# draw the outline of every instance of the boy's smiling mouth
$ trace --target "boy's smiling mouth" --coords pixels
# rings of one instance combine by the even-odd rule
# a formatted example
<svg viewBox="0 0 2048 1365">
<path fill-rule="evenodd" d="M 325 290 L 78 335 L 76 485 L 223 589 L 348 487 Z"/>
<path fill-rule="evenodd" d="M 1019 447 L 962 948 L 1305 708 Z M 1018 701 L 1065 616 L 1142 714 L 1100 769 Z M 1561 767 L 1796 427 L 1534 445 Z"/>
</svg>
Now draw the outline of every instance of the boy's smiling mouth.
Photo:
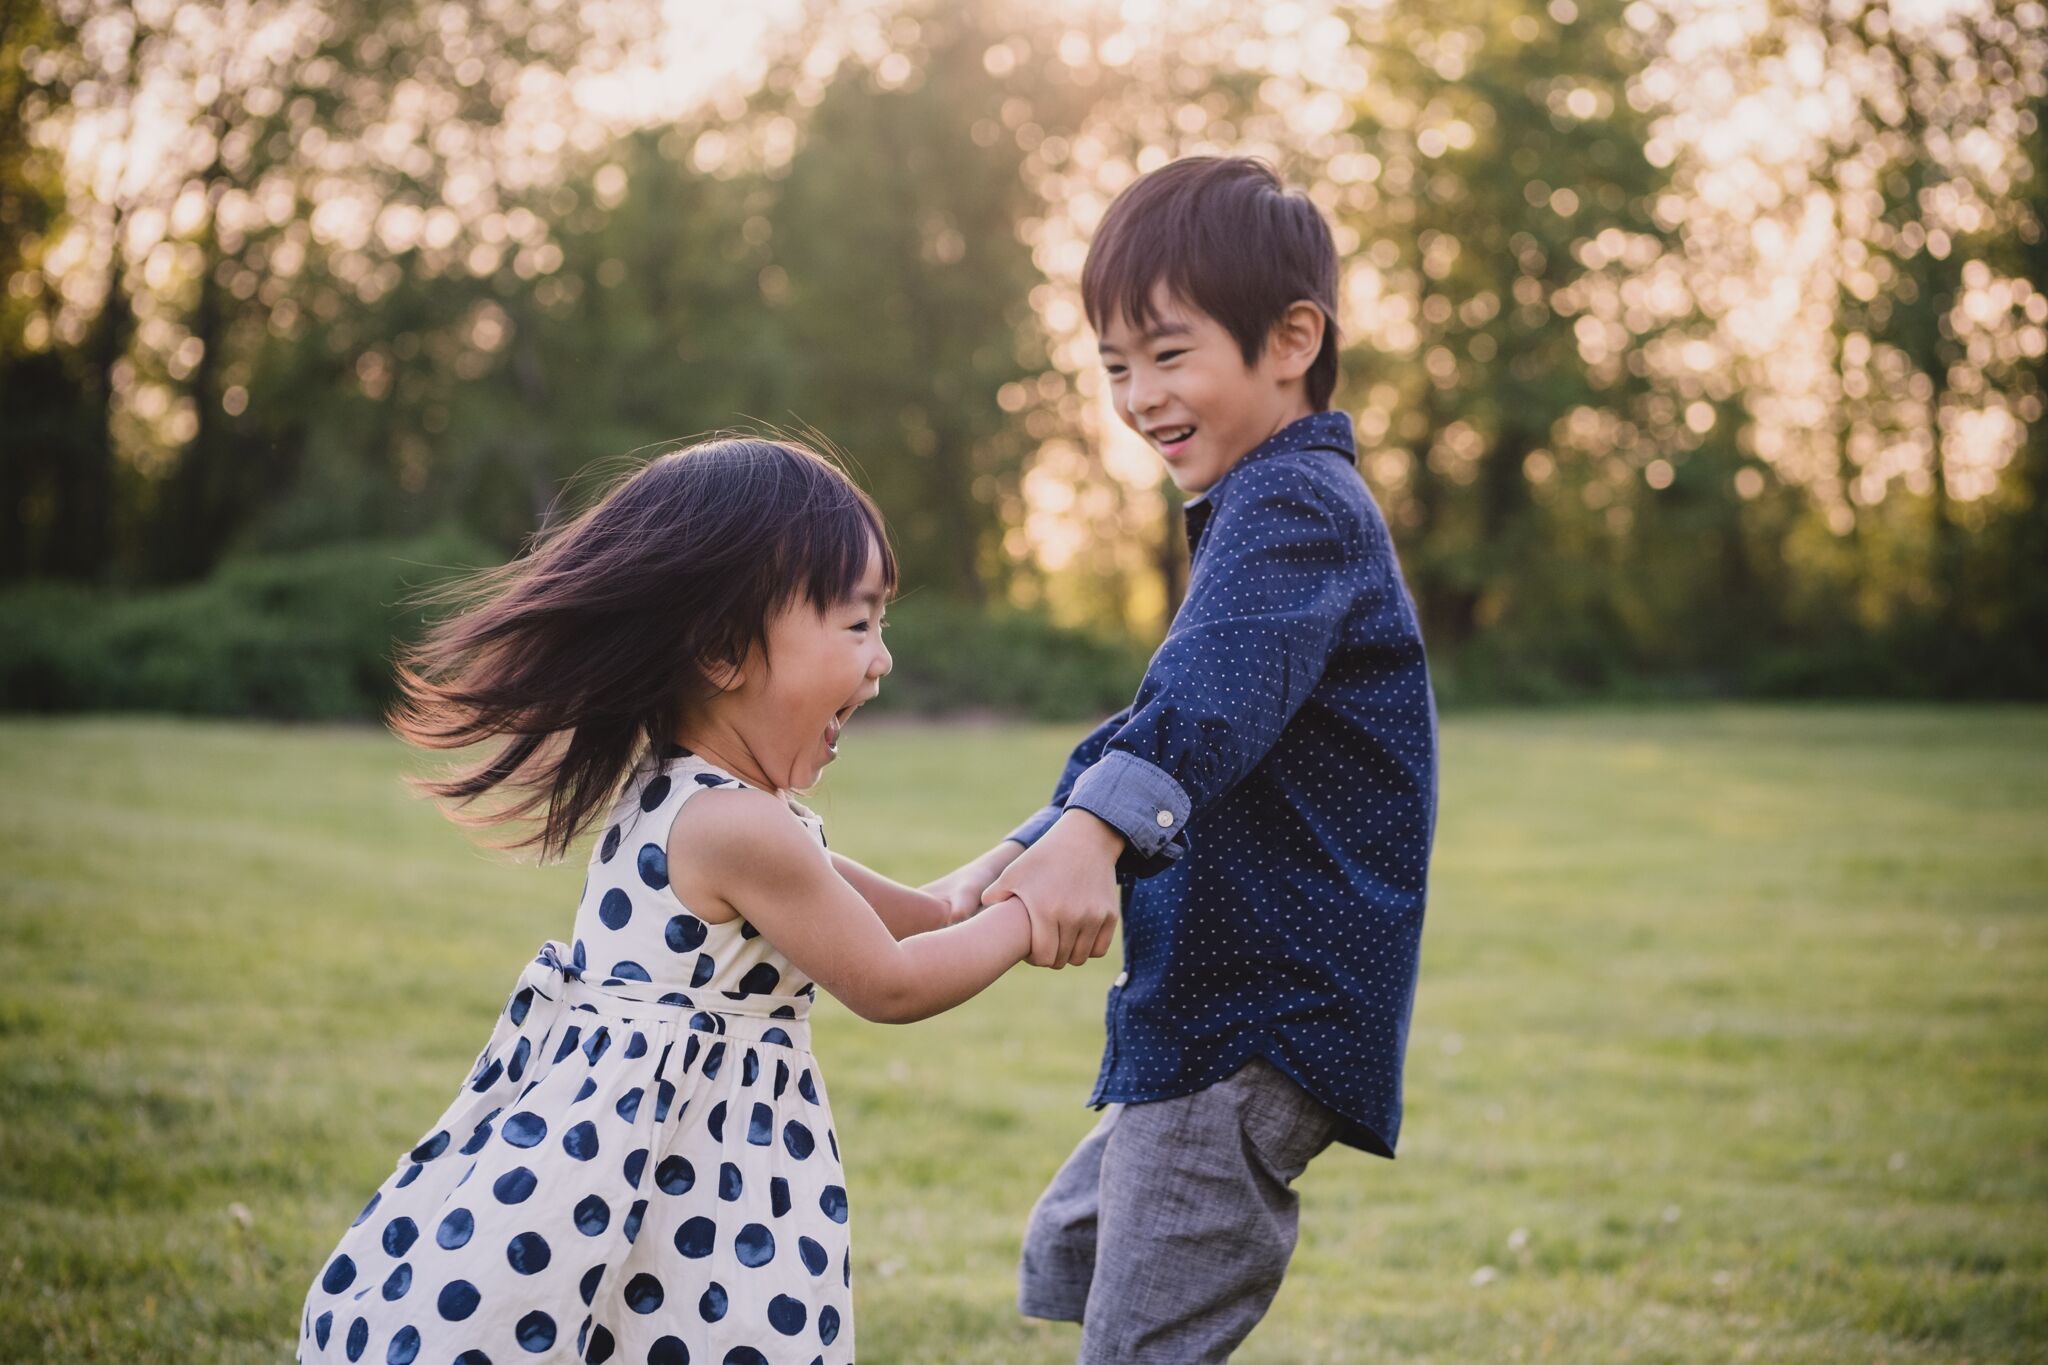
<svg viewBox="0 0 2048 1365">
<path fill-rule="evenodd" d="M 1149 428 L 1145 433 L 1162 455 L 1176 454 L 1184 447 L 1196 432 L 1196 427 L 1189 423 Z"/>
</svg>

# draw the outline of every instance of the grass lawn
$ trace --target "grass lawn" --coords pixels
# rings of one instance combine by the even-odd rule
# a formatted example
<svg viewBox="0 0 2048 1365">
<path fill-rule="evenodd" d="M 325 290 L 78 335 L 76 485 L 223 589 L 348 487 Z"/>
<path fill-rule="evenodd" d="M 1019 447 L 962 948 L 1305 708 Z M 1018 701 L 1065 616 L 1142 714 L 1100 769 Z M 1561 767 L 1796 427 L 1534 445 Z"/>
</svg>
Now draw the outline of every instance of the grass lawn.
<svg viewBox="0 0 2048 1365">
<path fill-rule="evenodd" d="M 1250 1362 L 2048 1361 L 2048 710 L 1699 708 L 1467 715 L 1446 724 L 1441 817 L 1399 1162 L 1333 1150 L 1303 1178 L 1302 1245 L 1272 1313 L 1238 1358 Z M 0 1361 L 223 1362 L 288 1359 L 305 1286 L 363 1200 L 459 1085 L 512 981 L 543 937 L 566 937 L 582 864 L 538 870 L 480 850 L 397 782 L 412 760 L 377 732 L 120 719 L 0 722 Z M 1081 1105 L 1096 1066 L 1107 961 L 1055 974 L 1021 969 L 957 1013 L 905 1029 L 869 1025 L 826 1002 L 816 1028 L 851 1178 L 861 1359 L 876 1362 L 1071 1361 L 1075 1329 L 1020 1321 L 1011 1308 L 1016 1244 L 1032 1199 L 1094 1117 Z M 1043 798 L 1071 730 L 856 727 L 818 806 L 839 849 L 915 881 L 988 844 Z"/>
</svg>

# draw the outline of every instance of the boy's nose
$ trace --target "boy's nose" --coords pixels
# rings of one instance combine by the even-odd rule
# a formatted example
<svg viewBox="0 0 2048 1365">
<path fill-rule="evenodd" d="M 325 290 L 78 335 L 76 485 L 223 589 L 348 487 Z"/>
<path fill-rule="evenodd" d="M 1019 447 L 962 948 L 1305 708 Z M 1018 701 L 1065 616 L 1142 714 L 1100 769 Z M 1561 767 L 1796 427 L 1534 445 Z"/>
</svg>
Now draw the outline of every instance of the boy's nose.
<svg viewBox="0 0 2048 1365">
<path fill-rule="evenodd" d="M 885 643 L 878 647 L 876 660 L 869 670 L 869 676 L 878 679 L 887 675 L 893 670 L 893 658 Z"/>
</svg>

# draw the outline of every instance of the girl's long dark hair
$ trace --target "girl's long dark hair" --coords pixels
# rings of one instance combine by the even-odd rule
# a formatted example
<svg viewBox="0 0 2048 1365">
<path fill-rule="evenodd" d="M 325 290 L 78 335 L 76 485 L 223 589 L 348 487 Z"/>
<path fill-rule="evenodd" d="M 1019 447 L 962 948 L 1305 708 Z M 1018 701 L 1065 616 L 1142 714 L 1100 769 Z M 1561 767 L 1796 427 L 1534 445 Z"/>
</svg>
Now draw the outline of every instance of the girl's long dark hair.
<svg viewBox="0 0 2048 1365">
<path fill-rule="evenodd" d="M 414 784 L 443 802 L 454 819 L 472 826 L 539 819 L 507 848 L 539 847 L 542 859 L 557 858 L 611 800 L 642 754 L 667 755 L 685 707 L 718 691 L 712 676 L 763 643 L 769 617 L 801 596 L 822 611 L 849 596 L 876 552 L 890 591 L 897 571 L 878 509 L 837 466 L 795 440 L 737 437 L 709 441 L 660 456 L 618 481 L 586 512 L 535 542 L 523 556 L 429 595 L 427 601 L 462 603 L 463 611 L 436 624 L 398 659 L 399 698 L 387 718 L 392 731 L 412 745 L 443 751 L 503 738 L 495 753 L 477 766 Z M 479 811 L 470 805 L 493 792 L 511 799 Z"/>
</svg>

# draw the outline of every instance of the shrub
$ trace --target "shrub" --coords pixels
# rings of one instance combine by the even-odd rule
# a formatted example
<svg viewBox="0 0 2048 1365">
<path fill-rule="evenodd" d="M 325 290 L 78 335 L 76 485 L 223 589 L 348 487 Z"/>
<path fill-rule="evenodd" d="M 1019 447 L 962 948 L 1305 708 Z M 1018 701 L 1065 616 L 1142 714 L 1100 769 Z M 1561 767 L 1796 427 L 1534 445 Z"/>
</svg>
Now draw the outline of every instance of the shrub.
<svg viewBox="0 0 2048 1365">
<path fill-rule="evenodd" d="M 985 610 L 954 600 L 912 593 L 890 607 L 888 642 L 896 663 L 877 704 L 886 709 L 930 714 L 983 709 L 1045 720 L 1099 719 L 1130 703 L 1149 654 L 1143 646 L 1056 626 L 1043 616 L 1007 609 Z"/>
<path fill-rule="evenodd" d="M 230 559 L 203 583 L 136 593 L 37 583 L 0 593 L 0 708 L 32 711 L 139 710 L 294 719 L 377 719 L 393 695 L 391 660 L 396 645 L 417 637 L 426 613 L 403 604 L 417 589 L 463 568 L 498 561 L 498 552 L 464 535 L 448 533 L 417 540 L 348 544 L 291 554 L 262 554 Z M 898 662 L 880 702 L 887 709 L 925 713 L 988 709 L 1043 719 L 1084 719 L 1104 716 L 1130 701 L 1145 661 L 1144 648 L 1057 627 L 1041 617 L 1009 610 L 987 614 L 967 604 L 914 594 L 892 607 L 890 644 Z"/>
<path fill-rule="evenodd" d="M 376 718 L 392 694 L 390 657 L 396 643 L 418 634 L 424 613 L 403 603 L 414 590 L 457 569 L 496 558 L 485 545 L 455 533 L 408 541 L 349 545 L 290 555 L 267 555 L 227 561 L 211 578 L 193 585 L 133 594 L 60 585 L 31 585 L 0 594 L 0 708 L 40 711 L 140 710 L 303 719 Z"/>
</svg>

